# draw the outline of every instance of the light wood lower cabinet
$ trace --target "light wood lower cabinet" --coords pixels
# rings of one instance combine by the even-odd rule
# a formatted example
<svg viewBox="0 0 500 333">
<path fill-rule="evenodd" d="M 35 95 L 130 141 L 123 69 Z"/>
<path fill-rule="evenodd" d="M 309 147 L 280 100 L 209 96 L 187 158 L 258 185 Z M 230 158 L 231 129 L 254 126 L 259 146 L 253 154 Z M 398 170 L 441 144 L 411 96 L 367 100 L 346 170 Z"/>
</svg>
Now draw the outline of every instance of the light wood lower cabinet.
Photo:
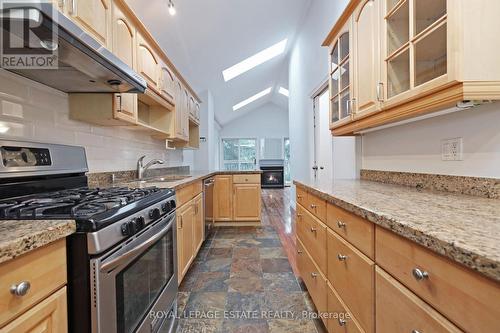
<svg viewBox="0 0 500 333">
<path fill-rule="evenodd" d="M 233 187 L 234 196 L 233 199 L 233 221 L 255 221 L 260 220 L 261 204 L 261 189 L 260 184 L 234 184 Z"/>
<path fill-rule="evenodd" d="M 200 249 L 204 239 L 204 228 L 203 195 L 201 192 L 201 187 L 197 187 L 197 183 L 193 183 L 193 188 L 198 190 L 197 192 L 186 187 L 178 192 L 190 190 L 191 196 L 188 201 L 182 201 L 176 212 L 177 218 L 177 256 L 178 278 L 178 283 L 181 283 L 195 257 Z"/>
<path fill-rule="evenodd" d="M 204 239 L 205 229 L 204 221 L 203 200 L 203 196 L 201 192 L 193 201 L 194 209 L 194 219 L 193 238 L 193 242 L 194 252 L 197 253 L 202 245 Z"/>
<path fill-rule="evenodd" d="M 4 263 L 0 264 L 0 332 L 39 332 L 56 333 L 67 332 L 67 314 L 66 291 L 67 275 L 66 252 L 66 239 L 59 240 Z M 23 296 L 16 296 L 10 293 L 11 286 L 20 286 L 21 284 L 28 285 L 27 293 Z"/>
<path fill-rule="evenodd" d="M 374 299 L 375 295 L 374 276 L 374 262 L 369 259 L 332 231 L 328 230 L 328 279 L 358 321 L 365 332 L 374 332 Z"/>
<path fill-rule="evenodd" d="M 328 205 L 326 229 L 327 239 L 327 252 L 320 246 L 321 240 L 311 238 L 309 230 L 326 223 L 312 216 L 303 205 L 322 199 L 302 188 L 297 194 L 297 220 L 298 252 L 297 261 L 300 273 L 318 310 L 324 309 L 324 300 L 319 292 L 320 288 L 310 275 L 315 269 L 321 273 L 320 264 L 326 252 L 327 268 L 326 283 L 328 287 L 327 314 L 330 318 L 327 323 L 329 332 L 421 332 L 497 332 L 500 326 L 500 284 L 491 280 L 390 231 L 332 205 Z M 338 313 L 348 313 L 350 318 L 339 320 Z M 317 223 L 307 223 L 308 219 Z"/>
<path fill-rule="evenodd" d="M 260 175 L 252 174 L 236 174 L 232 175 L 218 175 L 215 177 L 214 196 L 214 218 L 216 222 L 223 223 L 258 223 L 261 218 L 261 192 Z"/>
<path fill-rule="evenodd" d="M 495 283 L 444 258 L 381 227 L 376 228 L 376 263 L 420 297 L 464 330 L 470 332 L 495 332 L 500 328 L 500 284 Z"/>
<path fill-rule="evenodd" d="M 6 333 L 63 333 L 67 332 L 67 298 L 66 287 L 64 287 L 53 294 L 1 329 L 1 332 Z"/>
<path fill-rule="evenodd" d="M 308 250 L 315 262 L 323 273 L 323 274 L 327 275 L 327 227 L 306 210 L 300 205 L 297 205 L 296 224 L 296 232 L 298 237 Z"/>
<path fill-rule="evenodd" d="M 385 272 L 377 266 L 376 271 L 376 289 L 377 297 L 376 301 L 377 315 L 377 332 L 431 332 L 435 333 L 456 332 L 461 332 L 457 327 L 447 320 L 440 314 Z"/>
<path fill-rule="evenodd" d="M 188 270 L 194 256 L 194 243 L 193 245 L 194 219 L 195 213 L 193 204 L 189 203 L 177 209 L 177 235 L 178 279 L 179 285 Z"/>
</svg>

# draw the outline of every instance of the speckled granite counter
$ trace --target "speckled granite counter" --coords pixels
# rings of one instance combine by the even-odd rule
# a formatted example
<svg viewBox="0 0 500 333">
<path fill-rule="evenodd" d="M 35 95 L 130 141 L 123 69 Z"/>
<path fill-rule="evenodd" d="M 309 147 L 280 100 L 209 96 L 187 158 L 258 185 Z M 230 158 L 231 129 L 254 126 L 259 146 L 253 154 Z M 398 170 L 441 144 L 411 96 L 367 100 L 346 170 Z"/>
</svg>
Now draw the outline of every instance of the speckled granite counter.
<svg viewBox="0 0 500 333">
<path fill-rule="evenodd" d="M 75 222 L 71 220 L 0 220 L 0 263 L 12 259 L 30 251 L 66 237 L 75 232 L 76 228 Z"/>
<path fill-rule="evenodd" d="M 420 190 L 408 187 L 361 180 L 323 181 L 294 181 L 295 184 L 317 195 L 334 204 L 417 243 L 450 259 L 485 275 L 500 282 L 500 200 L 482 198 L 436 191 Z"/>
<path fill-rule="evenodd" d="M 219 175 L 244 174 L 260 174 L 263 172 L 258 170 L 256 171 L 193 171 L 188 174 L 190 175 L 166 175 L 163 179 L 161 176 L 157 177 L 150 178 L 143 181 L 132 181 L 118 184 L 116 183 L 112 185 L 116 186 L 125 186 L 139 188 L 154 186 L 161 188 L 174 188 L 178 190 L 193 183 L 194 182 L 202 180 L 212 176 Z M 185 177 L 181 179 L 181 177 Z"/>
</svg>

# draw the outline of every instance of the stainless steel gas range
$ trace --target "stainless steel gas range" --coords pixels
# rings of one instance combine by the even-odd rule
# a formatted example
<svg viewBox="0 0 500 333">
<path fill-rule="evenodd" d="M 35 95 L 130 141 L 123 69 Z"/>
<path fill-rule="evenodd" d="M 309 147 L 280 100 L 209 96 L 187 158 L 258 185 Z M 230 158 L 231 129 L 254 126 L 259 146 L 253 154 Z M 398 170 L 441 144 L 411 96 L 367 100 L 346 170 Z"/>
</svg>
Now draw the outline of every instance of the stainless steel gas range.
<svg viewBox="0 0 500 333">
<path fill-rule="evenodd" d="M 123 187 L 96 189 L 89 188 L 85 174 L 88 170 L 84 148 L 79 147 L 0 140 L 0 219 L 16 220 L 71 219 L 76 220 L 77 232 L 67 239 L 68 257 L 68 278 L 69 332 L 125 333 L 134 332 L 173 332 L 176 328 L 176 304 L 177 284 L 175 194 L 174 190 L 154 188 L 135 189 Z"/>
</svg>

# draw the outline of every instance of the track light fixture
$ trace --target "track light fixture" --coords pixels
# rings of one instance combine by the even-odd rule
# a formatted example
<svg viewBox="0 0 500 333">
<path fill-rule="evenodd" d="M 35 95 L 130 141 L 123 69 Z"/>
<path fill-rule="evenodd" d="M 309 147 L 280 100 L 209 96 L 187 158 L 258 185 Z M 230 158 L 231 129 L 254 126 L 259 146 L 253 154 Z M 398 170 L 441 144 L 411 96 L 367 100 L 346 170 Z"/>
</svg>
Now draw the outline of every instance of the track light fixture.
<svg viewBox="0 0 500 333">
<path fill-rule="evenodd" d="M 170 15 L 173 16 L 176 14 L 176 10 L 174 4 L 172 0 L 169 0 L 168 6 L 168 10 Z"/>
</svg>

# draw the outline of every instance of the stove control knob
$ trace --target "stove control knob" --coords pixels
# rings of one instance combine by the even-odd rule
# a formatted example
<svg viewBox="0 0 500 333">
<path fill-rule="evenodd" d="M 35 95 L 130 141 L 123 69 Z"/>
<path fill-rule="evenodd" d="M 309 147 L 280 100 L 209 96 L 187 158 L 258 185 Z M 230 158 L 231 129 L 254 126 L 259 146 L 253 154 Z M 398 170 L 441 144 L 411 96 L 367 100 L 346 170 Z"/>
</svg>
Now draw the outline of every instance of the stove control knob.
<svg viewBox="0 0 500 333">
<path fill-rule="evenodd" d="M 143 216 L 140 216 L 135 219 L 135 223 L 137 227 L 138 230 L 142 230 L 145 226 L 145 220 Z"/>
<path fill-rule="evenodd" d="M 131 223 L 133 222 L 126 222 L 121 225 L 121 229 L 122 235 L 127 236 L 132 236 L 136 232 L 135 230 L 135 226 Z"/>
<path fill-rule="evenodd" d="M 156 219 L 160 218 L 161 214 L 160 210 L 159 208 L 155 208 L 151 210 L 150 209 L 149 216 L 152 220 L 156 220 Z"/>
<path fill-rule="evenodd" d="M 170 200 L 170 205 L 172 208 L 172 209 L 176 208 L 176 201 L 174 200 Z"/>
<path fill-rule="evenodd" d="M 168 201 L 162 204 L 162 210 L 164 213 L 168 212 L 172 209 L 171 204 L 171 203 L 172 202 Z"/>
</svg>

